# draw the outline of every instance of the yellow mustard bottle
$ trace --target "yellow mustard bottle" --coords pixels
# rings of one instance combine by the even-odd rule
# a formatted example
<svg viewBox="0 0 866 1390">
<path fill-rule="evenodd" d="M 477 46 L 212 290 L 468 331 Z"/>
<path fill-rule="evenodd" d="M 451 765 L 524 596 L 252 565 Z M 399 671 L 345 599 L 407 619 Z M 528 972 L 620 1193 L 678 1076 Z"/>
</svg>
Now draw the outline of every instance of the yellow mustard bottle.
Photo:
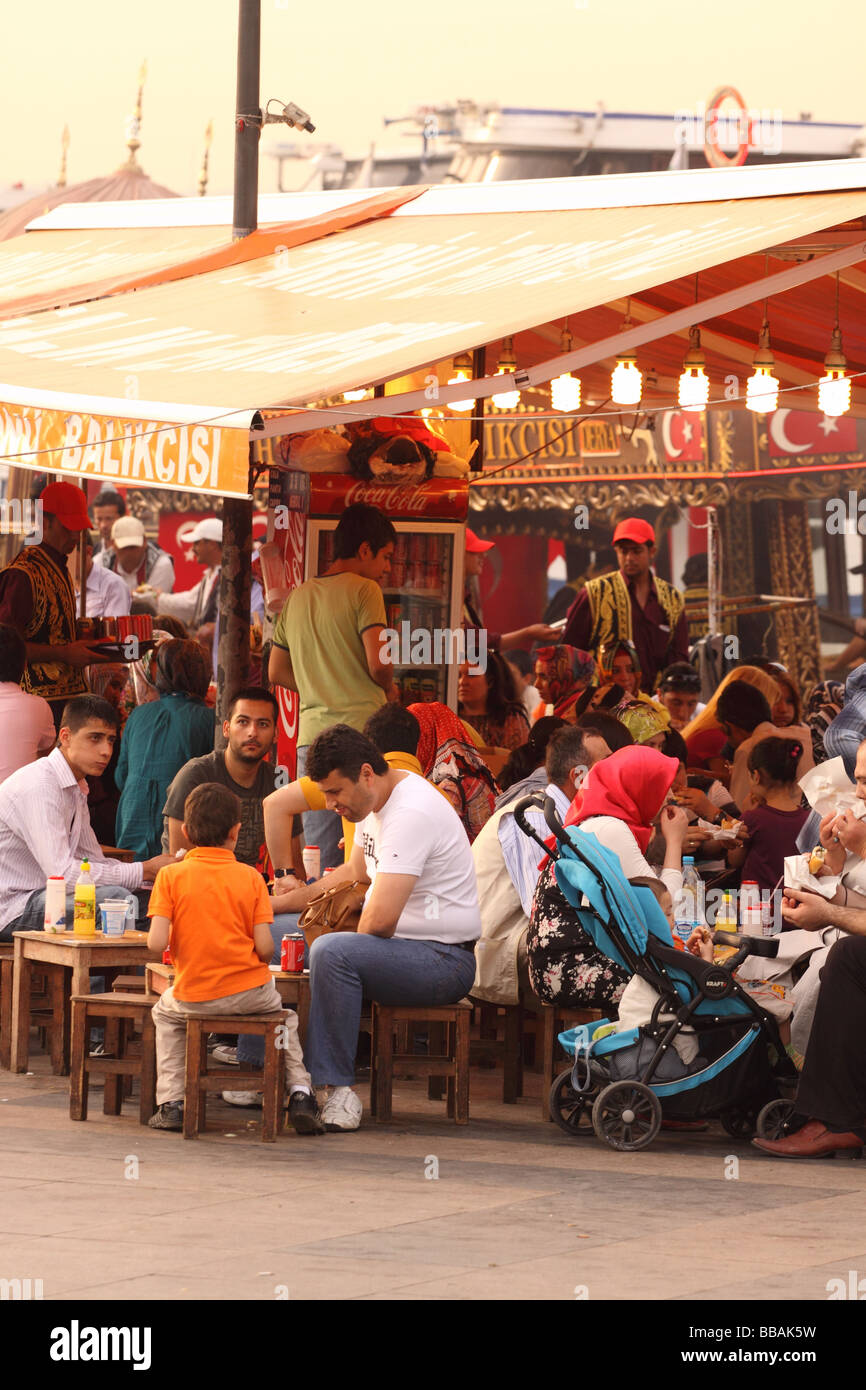
<svg viewBox="0 0 866 1390">
<path fill-rule="evenodd" d="M 96 899 L 95 886 L 91 877 L 89 861 L 84 859 L 74 891 L 74 915 L 73 934 L 80 936 L 92 936 L 96 934 Z"/>
</svg>

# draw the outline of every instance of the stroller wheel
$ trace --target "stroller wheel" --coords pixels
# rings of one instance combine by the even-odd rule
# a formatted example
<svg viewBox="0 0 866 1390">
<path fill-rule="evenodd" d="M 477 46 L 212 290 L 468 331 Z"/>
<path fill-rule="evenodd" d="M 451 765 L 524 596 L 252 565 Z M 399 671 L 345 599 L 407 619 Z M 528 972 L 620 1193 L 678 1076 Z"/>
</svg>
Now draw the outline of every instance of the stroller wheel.
<svg viewBox="0 0 866 1390">
<path fill-rule="evenodd" d="M 571 1083 L 572 1069 L 570 1068 L 558 1076 L 552 1085 L 549 1097 L 549 1109 L 551 1117 L 558 1126 L 571 1137 L 582 1137 L 592 1134 L 592 1105 L 597 1093 L 595 1088 L 591 1087 L 582 1092 L 575 1090 Z"/>
<path fill-rule="evenodd" d="M 619 1081 L 606 1086 L 599 1094 L 593 1106 L 592 1119 L 596 1135 L 614 1149 L 621 1151 L 636 1151 L 647 1147 L 658 1134 L 662 1120 L 661 1104 L 654 1092 L 648 1086 L 636 1081 Z"/>
<path fill-rule="evenodd" d="M 756 1125 L 758 1137 L 765 1139 L 776 1140 L 786 1136 L 791 1118 L 795 1112 L 795 1105 L 793 1101 L 783 1098 L 778 1098 L 771 1101 L 762 1108 L 757 1117 Z"/>
<path fill-rule="evenodd" d="M 758 1119 L 758 1111 L 753 1107 L 733 1107 L 720 1114 L 719 1118 L 722 1125 L 727 1134 L 736 1139 L 750 1139 L 755 1135 Z"/>
</svg>

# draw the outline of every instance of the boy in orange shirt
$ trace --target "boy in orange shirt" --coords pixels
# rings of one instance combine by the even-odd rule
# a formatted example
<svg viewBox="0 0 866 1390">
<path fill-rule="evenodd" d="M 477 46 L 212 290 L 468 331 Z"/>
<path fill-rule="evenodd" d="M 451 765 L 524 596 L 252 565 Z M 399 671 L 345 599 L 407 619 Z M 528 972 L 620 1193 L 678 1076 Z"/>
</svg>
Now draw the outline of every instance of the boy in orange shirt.
<svg viewBox="0 0 866 1390">
<path fill-rule="evenodd" d="M 282 1003 L 268 968 L 274 947 L 269 925 L 274 917 L 265 884 L 256 870 L 235 860 L 234 850 L 240 829 L 240 803 L 236 795 L 223 785 L 205 782 L 192 790 L 184 805 L 184 832 L 193 847 L 182 860 L 159 871 L 150 897 L 148 947 L 161 953 L 170 944 L 176 974 L 173 986 L 162 995 L 152 1011 L 156 1030 L 157 1110 L 148 1123 L 155 1129 L 182 1130 L 185 1057 L 185 1016 L 192 1012 L 220 1015 L 282 1013 Z M 286 1079 L 290 1091 L 289 1120 L 299 1134 L 324 1133 L 298 1037 L 296 1012 L 286 1013 Z"/>
</svg>

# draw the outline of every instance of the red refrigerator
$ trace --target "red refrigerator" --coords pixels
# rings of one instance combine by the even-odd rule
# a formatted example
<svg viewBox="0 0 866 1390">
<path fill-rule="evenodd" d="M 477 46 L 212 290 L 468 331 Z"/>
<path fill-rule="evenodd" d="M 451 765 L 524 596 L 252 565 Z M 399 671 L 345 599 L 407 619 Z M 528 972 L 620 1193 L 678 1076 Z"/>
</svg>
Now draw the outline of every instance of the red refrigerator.
<svg viewBox="0 0 866 1390">
<path fill-rule="evenodd" d="M 284 558 L 283 575 L 286 595 L 301 582 L 325 571 L 333 559 L 333 534 L 344 508 L 360 501 L 379 507 L 394 524 L 398 536 L 390 577 L 384 590 L 387 628 L 402 703 L 442 701 L 456 710 L 458 669 L 455 658 L 458 648 L 454 635 L 461 629 L 463 602 L 463 576 L 468 490 L 466 480 L 437 478 L 404 487 L 363 481 L 345 474 L 272 471 L 271 479 L 269 529 Z M 298 720 L 298 696 L 281 688 L 277 692 L 281 710 L 278 744 L 279 763 L 294 772 Z"/>
</svg>

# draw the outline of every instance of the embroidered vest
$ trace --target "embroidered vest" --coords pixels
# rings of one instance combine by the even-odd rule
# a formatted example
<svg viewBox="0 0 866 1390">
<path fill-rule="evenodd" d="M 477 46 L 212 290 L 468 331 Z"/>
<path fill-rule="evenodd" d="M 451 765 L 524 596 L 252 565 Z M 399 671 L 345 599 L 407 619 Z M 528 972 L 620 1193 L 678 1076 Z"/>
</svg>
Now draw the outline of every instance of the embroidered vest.
<svg viewBox="0 0 866 1390">
<path fill-rule="evenodd" d="M 69 574 L 51 558 L 42 545 L 23 548 L 7 568 L 25 573 L 31 585 L 33 603 L 31 615 L 22 635 L 27 642 L 56 646 L 65 645 L 75 641 L 76 634 L 74 593 Z M 39 695 L 48 700 L 64 700 L 88 691 L 83 670 L 55 661 L 27 661 L 21 687 L 28 693 Z"/>
<path fill-rule="evenodd" d="M 632 617 L 629 590 L 621 574 L 618 570 L 613 574 L 587 581 L 585 585 L 593 624 L 589 646 L 595 653 L 601 646 L 617 641 L 632 641 Z M 672 637 L 678 621 L 683 611 L 684 601 L 679 591 L 657 576 L 653 576 L 658 600 L 666 616 Z"/>
</svg>

